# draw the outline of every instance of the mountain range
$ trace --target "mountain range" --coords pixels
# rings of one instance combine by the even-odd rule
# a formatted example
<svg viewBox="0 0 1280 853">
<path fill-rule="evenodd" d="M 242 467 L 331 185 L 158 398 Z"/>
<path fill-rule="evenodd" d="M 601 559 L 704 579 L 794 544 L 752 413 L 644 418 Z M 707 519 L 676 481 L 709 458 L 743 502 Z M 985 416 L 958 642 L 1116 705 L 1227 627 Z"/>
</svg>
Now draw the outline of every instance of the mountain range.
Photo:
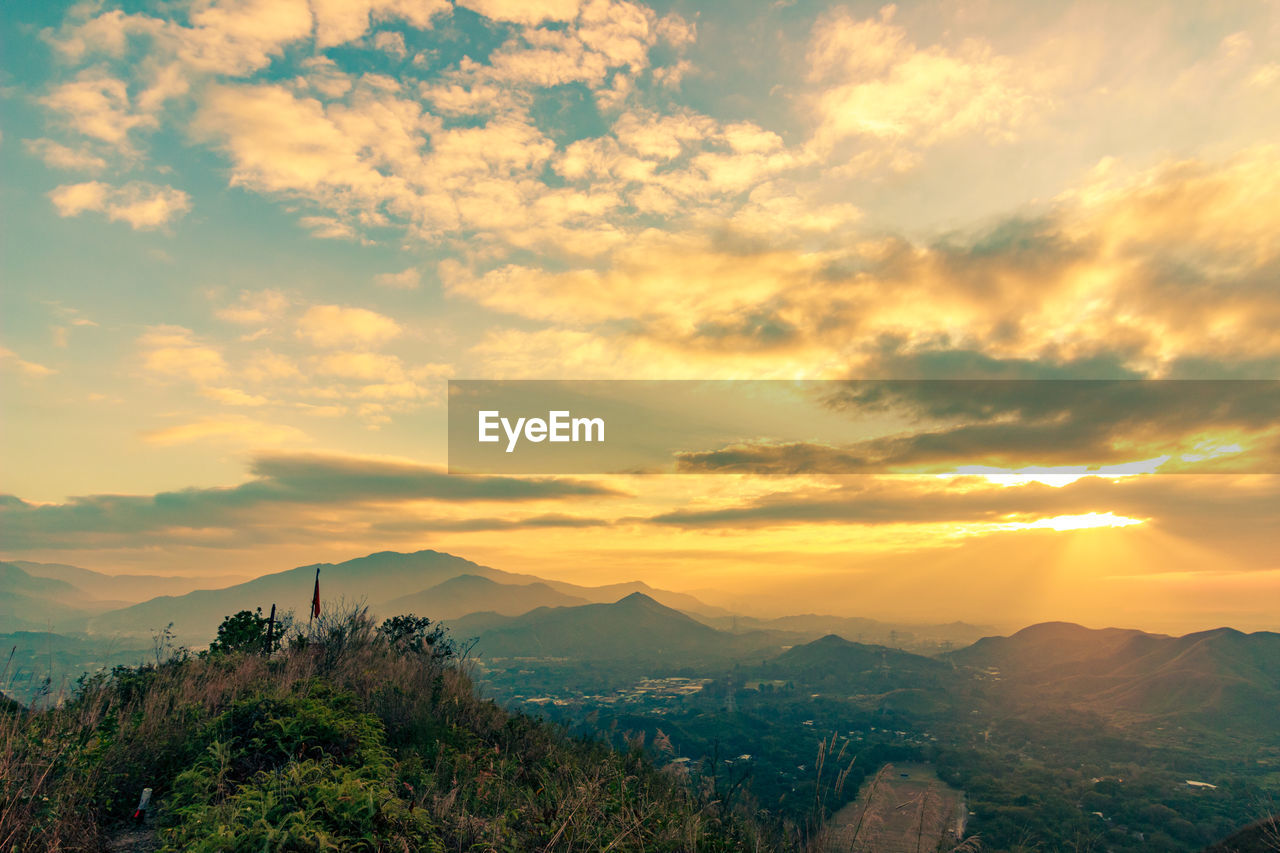
<svg viewBox="0 0 1280 853">
<path fill-rule="evenodd" d="M 494 569 L 447 553 L 425 550 L 412 553 L 381 552 L 339 563 L 302 566 L 218 589 L 198 590 L 175 596 L 163 596 L 98 615 L 88 622 L 89 634 L 135 634 L 172 622 L 181 641 L 198 645 L 212 638 L 223 617 L 241 610 L 262 608 L 265 613 L 274 602 L 281 611 L 307 612 L 318 568 L 322 600 L 329 606 L 365 604 L 377 615 L 391 616 L 422 606 L 418 614 L 443 619 L 442 612 L 454 613 L 471 608 L 517 614 L 548 604 L 613 602 L 633 592 L 641 592 L 671 607 L 714 615 L 725 613 L 686 594 L 655 589 L 639 581 L 589 587 Z M 499 604 L 486 603 L 487 595 Z"/>
<path fill-rule="evenodd" d="M 1118 720 L 1157 720 L 1166 718 L 1239 727 L 1251 732 L 1274 727 L 1274 714 L 1280 706 L 1280 633 L 1261 631 L 1248 634 L 1226 627 L 1174 637 L 1122 629 L 1089 629 L 1075 624 L 1058 622 L 1033 625 L 1006 637 L 989 637 L 945 657 L 958 665 L 980 670 L 996 681 L 993 690 L 1017 698 L 1039 702 L 1053 702 L 1088 709 Z"/>
<path fill-rule="evenodd" d="M 126 575 L 118 578 L 69 565 L 0 561 L 0 632 L 83 633 L 72 657 L 90 665 L 89 646 L 130 647 L 172 622 L 179 643 L 197 647 L 210 640 L 222 619 L 238 610 L 277 607 L 305 613 L 318 569 L 325 608 L 362 601 L 379 617 L 411 612 L 445 622 L 459 638 L 477 638 L 474 653 L 482 657 L 610 661 L 682 666 L 733 661 L 760 667 L 760 674 L 853 693 L 932 689 L 951 683 L 982 682 L 982 692 L 1015 703 L 1047 703 L 1090 710 L 1116 720 L 1230 721 L 1230 725 L 1254 732 L 1280 704 L 1280 634 L 1220 628 L 1176 637 L 1118 628 L 1092 629 L 1069 623 L 1042 623 L 1006 636 L 985 636 L 961 649 L 930 657 L 856 639 L 894 637 L 902 645 L 907 630 L 865 618 L 806 615 L 765 620 L 733 615 L 685 594 L 655 589 L 639 582 L 589 587 L 491 568 L 450 554 L 428 550 L 412 553 L 382 552 L 339 563 L 302 566 L 216 589 L 187 589 L 199 579 Z M 981 627 L 957 623 L 943 626 L 913 626 L 917 636 L 963 636 Z M 170 589 L 175 593 L 127 603 L 151 589 Z"/>
</svg>

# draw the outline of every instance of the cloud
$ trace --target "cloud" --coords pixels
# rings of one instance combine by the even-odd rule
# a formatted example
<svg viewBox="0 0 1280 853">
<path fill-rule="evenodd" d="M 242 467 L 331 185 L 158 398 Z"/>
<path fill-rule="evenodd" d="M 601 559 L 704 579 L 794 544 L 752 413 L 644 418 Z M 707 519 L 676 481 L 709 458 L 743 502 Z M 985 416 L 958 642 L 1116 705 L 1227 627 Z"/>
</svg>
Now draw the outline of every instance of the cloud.
<svg viewBox="0 0 1280 853">
<path fill-rule="evenodd" d="M 215 312 L 220 319 L 242 325 L 261 325 L 279 317 L 290 304 L 289 298 L 279 290 L 267 289 L 259 291 L 240 291 L 235 303 Z"/>
<path fill-rule="evenodd" d="M 15 551 L 40 549 L 135 548 L 142 544 L 178 546 L 241 547 L 256 543 L 331 540 L 335 518 L 362 533 L 372 525 L 409 522 L 422 516 L 416 506 L 425 500 L 442 509 L 459 502 L 507 505 L 553 500 L 597 500 L 620 494 L 608 487 L 580 480 L 539 478 L 473 477 L 446 474 L 437 468 L 399 460 L 320 454 L 259 454 L 251 466 L 252 478 L 236 487 L 193 489 L 145 495 L 96 495 L 76 497 L 59 504 L 36 504 L 11 496 L 0 496 L 0 523 L 6 531 L 6 546 Z"/>
<path fill-rule="evenodd" d="M 332 217 L 309 216 L 300 218 L 300 224 L 311 230 L 312 236 L 321 239 L 347 239 L 352 240 L 359 239 L 356 230 L 352 225 Z"/>
<path fill-rule="evenodd" d="M 402 33 L 390 31 L 382 31 L 375 34 L 374 44 L 377 49 L 385 52 L 399 59 L 403 59 L 407 53 L 404 37 Z"/>
<path fill-rule="evenodd" d="M 394 382 L 403 380 L 406 374 L 402 361 L 394 355 L 365 351 L 341 351 L 320 356 L 312 360 L 316 370 L 320 374 L 352 379 L 371 380 L 381 380 Z"/>
<path fill-rule="evenodd" d="M 131 104 L 126 81 L 112 76 L 102 69 L 89 68 L 82 71 L 73 80 L 58 86 L 40 100 L 42 105 L 59 115 L 64 122 L 77 132 L 112 146 L 124 152 L 133 150 L 129 136 L 134 129 L 156 127 L 158 123 L 154 116 L 137 112 Z"/>
<path fill-rule="evenodd" d="M 282 85 L 223 85 L 209 88 L 192 130 L 218 143 L 233 161 L 231 185 L 246 186 L 260 192 L 319 193 L 338 188 L 367 200 L 376 200 L 386 179 L 375 168 L 375 163 L 361 157 L 362 140 L 325 113 L 325 107 L 316 99 L 299 98 Z"/>
<path fill-rule="evenodd" d="M 365 345 L 377 345 L 401 334 L 401 327 L 390 318 L 367 309 L 332 305 L 317 305 L 308 309 L 298 321 L 298 336 L 319 347 L 335 347 L 354 344 Z"/>
<path fill-rule="evenodd" d="M 181 327 L 164 325 L 151 327 L 138 340 L 144 369 L 154 374 L 172 378 L 184 378 L 201 384 L 219 379 L 227 373 L 227 366 L 220 349 L 201 342 L 191 330 Z"/>
<path fill-rule="evenodd" d="M 135 230 L 152 230 L 160 228 L 181 217 L 192 208 L 188 193 L 170 187 L 141 182 L 133 182 L 117 187 L 96 181 L 59 186 L 48 194 L 60 217 L 77 216 L 88 211 L 104 213 L 110 221 L 124 221 Z"/>
<path fill-rule="evenodd" d="M 849 415 L 850 435 L 870 434 L 886 422 L 906 425 L 887 437 L 868 438 L 838 445 L 803 442 L 743 442 L 710 451 L 688 451 L 678 455 L 684 471 L 730 471 L 772 474 L 896 472 L 946 472 L 980 467 L 1009 470 L 1061 467 L 1144 466 L 1165 473 L 1191 470 L 1261 472 L 1280 471 L 1280 381 L 1252 382 L 1209 380 L 1187 381 L 1003 380 L 973 381 L 928 380 L 819 383 L 811 389 L 824 406 Z"/>
<path fill-rule="evenodd" d="M 74 148 L 47 138 L 24 140 L 24 146 L 28 153 L 40 158 L 48 167 L 70 171 L 98 172 L 106 168 L 106 160 L 84 148 Z"/>
<path fill-rule="evenodd" d="M 450 10 L 450 4 L 445 0 L 315 0 L 312 5 L 316 19 L 316 42 L 318 47 L 323 48 L 346 44 L 362 37 L 368 29 L 371 19 L 378 21 L 402 20 L 419 29 L 430 28 L 435 17 Z"/>
<path fill-rule="evenodd" d="M 575 516 L 559 513 L 551 513 L 513 518 L 482 517 L 464 518 L 418 518 L 372 524 L 371 531 L 396 534 L 427 532 L 482 532 L 550 529 L 580 529 L 608 527 L 613 523 L 606 519 Z"/>
<path fill-rule="evenodd" d="M 1268 537 L 1267 527 L 1280 505 L 1280 478 L 1273 475 L 1228 476 L 1175 475 L 1164 477 L 1135 477 L 1116 481 L 1090 476 L 1058 488 L 1037 482 L 1011 486 L 995 485 L 970 476 L 950 479 L 864 476 L 817 488 L 792 481 L 785 491 L 775 488 L 768 494 L 745 502 L 705 508 L 683 508 L 648 517 L 647 523 L 689 529 L 726 529 L 798 527 L 809 525 L 879 526 L 905 524 L 936 525 L 989 525 L 1030 524 L 1042 519 L 1100 513 L 1141 520 L 1156 530 L 1225 547 L 1222 543 L 1233 540 L 1236 553 L 1256 551 Z"/>
<path fill-rule="evenodd" d="M 676 237 L 654 229 L 609 250 L 599 262 L 551 270 L 537 264 L 506 264 L 478 272 L 452 261 L 439 267 L 445 293 L 549 325 L 536 348 L 529 339 L 530 365 L 557 334 L 566 342 L 565 357 L 591 348 L 596 364 L 613 364 L 623 376 L 723 376 L 723 358 L 734 353 L 739 377 L 944 376 L 1209 377 L 1272 378 L 1280 361 L 1280 341 L 1271 331 L 1280 321 L 1280 297 L 1270 285 L 1280 268 L 1280 208 L 1268 200 L 1280 196 L 1280 149 L 1261 145 L 1221 161 L 1170 160 L 1139 171 L 1107 162 L 1036 215 L 1012 217 L 975 231 L 945 234 L 928 241 L 857 233 L 857 211 L 833 213 L 827 238 L 819 228 L 797 241 L 787 237 L 788 219 L 775 219 L 773 232 L 757 233 L 772 205 L 784 213 L 791 209 L 778 187 L 752 193 L 760 212 Z M 481 346 L 497 357 L 497 332 Z"/>
<path fill-rule="evenodd" d="M 447 293 L 474 300 L 496 310 L 543 320 L 558 319 L 563 325 L 583 325 L 623 319 L 634 325 L 653 324 L 668 335 L 691 334 L 704 319 L 716 316 L 722 323 L 741 313 L 760 313 L 776 302 L 779 311 L 788 294 L 808 284 L 827 261 L 822 254 L 805 255 L 787 251 L 730 252 L 713 246 L 701 235 L 676 236 L 651 230 L 612 251 L 603 270 L 586 269 L 552 272 L 533 267 L 507 265 L 474 278 L 459 262 L 442 262 L 439 272 Z"/>
<path fill-rule="evenodd" d="M 13 350 L 0 345 L 0 367 L 15 370 L 26 377 L 40 378 L 51 375 L 57 371 L 44 365 L 22 359 Z"/>
<path fill-rule="evenodd" d="M 261 350 L 250 354 L 247 365 L 243 369 L 243 374 L 250 380 L 254 382 L 270 382 L 299 377 L 301 374 L 295 362 L 287 356 L 270 350 Z"/>
<path fill-rule="evenodd" d="M 376 284 L 393 289 L 410 290 L 419 288 L 421 277 L 420 271 L 416 268 L 411 267 L 397 273 L 384 273 L 376 275 L 374 279 Z"/>
<path fill-rule="evenodd" d="M 878 17 L 858 20 L 844 10 L 828 14 L 815 27 L 808 58 L 810 81 L 822 85 L 810 103 L 818 122 L 812 143 L 825 152 L 844 140 L 855 139 L 879 148 L 879 156 L 896 161 L 902 167 L 914 164 L 914 151 L 954 137 L 976 134 L 990 141 L 1008 140 L 1032 116 L 1049 105 L 1039 87 L 1040 69 L 994 53 L 990 46 L 978 40 L 966 40 L 954 51 L 938 46 L 919 48 L 908 40 L 906 29 L 893 23 L 895 6 L 883 6 Z"/>
<path fill-rule="evenodd" d="M 251 467 L 252 474 L 299 500 L 382 500 L 435 499 L 453 501 L 521 501 L 560 497 L 601 497 L 621 494 L 610 487 L 581 480 L 554 478 L 524 478 L 451 475 L 431 466 L 402 461 L 353 456 L 313 454 L 258 455 Z"/>
<path fill-rule="evenodd" d="M 201 442 L 209 442 L 239 446 L 260 446 L 303 443 L 308 440 L 306 434 L 291 426 L 269 423 L 242 416 L 218 416 L 205 418 L 190 423 L 143 432 L 142 437 L 147 443 L 158 446 L 169 446 Z M 210 389 L 211 395 L 220 402 L 245 406 L 244 399 L 250 399 L 232 389 Z"/>
<path fill-rule="evenodd" d="M 548 21 L 569 22 L 578 16 L 579 0 L 532 0 L 528 2 L 521 0 L 460 0 L 459 5 L 469 9 L 493 20 L 533 25 Z"/>
<path fill-rule="evenodd" d="M 209 387 L 202 390 L 203 395 L 224 405 L 256 407 L 266 405 L 271 401 L 262 396 L 251 394 L 239 389 L 230 387 Z M 264 443 L 276 443 L 271 440 Z"/>
</svg>

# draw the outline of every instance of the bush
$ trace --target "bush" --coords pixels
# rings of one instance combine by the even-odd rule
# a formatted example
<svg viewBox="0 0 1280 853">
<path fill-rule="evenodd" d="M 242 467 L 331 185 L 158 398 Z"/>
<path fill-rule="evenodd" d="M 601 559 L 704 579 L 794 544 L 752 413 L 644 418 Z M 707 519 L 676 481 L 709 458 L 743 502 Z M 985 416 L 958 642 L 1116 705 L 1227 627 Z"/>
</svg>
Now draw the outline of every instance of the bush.
<svg viewBox="0 0 1280 853">
<path fill-rule="evenodd" d="M 655 770 L 638 755 L 623 755 L 599 744 L 571 740 L 546 723 L 509 713 L 477 696 L 452 644 L 437 625 L 413 615 L 388 620 L 375 629 L 362 607 L 332 612 L 276 655 L 214 653 L 87 679 L 79 696 L 62 708 L 22 715 L 0 715 L 0 851 L 109 850 L 113 825 L 127 818 L 142 786 L 154 788 L 165 850 L 223 851 L 296 850 L 469 850 L 524 851 L 538 849 L 682 851 L 773 850 L 758 826 L 699 808 L 681 782 Z M 243 611 L 227 620 L 218 651 L 253 651 L 257 614 Z"/>
<path fill-rule="evenodd" d="M 378 635 L 399 652 L 425 656 L 435 661 L 443 662 L 455 657 L 458 652 L 456 642 L 447 636 L 447 629 L 427 618 L 408 614 L 386 619 L 378 629 Z"/>
</svg>

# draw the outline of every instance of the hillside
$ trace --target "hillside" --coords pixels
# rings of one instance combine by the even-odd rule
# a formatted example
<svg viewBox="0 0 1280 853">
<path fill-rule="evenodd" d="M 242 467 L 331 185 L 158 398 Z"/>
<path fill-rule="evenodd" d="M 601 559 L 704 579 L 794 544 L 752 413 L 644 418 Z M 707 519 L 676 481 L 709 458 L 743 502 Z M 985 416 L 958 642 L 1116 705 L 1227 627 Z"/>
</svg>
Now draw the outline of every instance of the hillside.
<svg viewBox="0 0 1280 853">
<path fill-rule="evenodd" d="M 388 612 L 430 614 L 432 618 L 448 620 L 479 612 L 491 612 L 511 616 L 518 616 L 540 607 L 573 606 L 587 604 L 587 599 L 563 593 L 542 582 L 523 584 L 502 583 L 480 576 L 467 574 L 454 577 L 423 591 L 396 598 L 386 604 Z"/>
<path fill-rule="evenodd" d="M 756 825 L 691 794 L 678 779 L 654 770 L 642 756 L 567 738 L 545 723 L 505 712 L 474 694 L 468 675 L 453 663 L 447 643 L 426 644 L 427 625 L 374 625 L 358 612 L 324 618 L 315 633 L 271 654 L 231 650 L 100 676 L 74 701 L 57 710 L 30 714 L 0 713 L 0 850 L 109 850 L 144 786 L 154 789 L 155 813 L 130 837 L 161 851 L 290 850 L 666 850 L 715 851 L 776 849 Z"/>
<path fill-rule="evenodd" d="M 1280 818 L 1272 816 L 1258 821 L 1234 833 L 1227 838 L 1205 849 L 1202 853 L 1274 853 L 1280 849 Z"/>
<path fill-rule="evenodd" d="M 813 688 L 824 688 L 856 693 L 884 693 L 896 690 L 940 687 L 953 676 L 953 668 L 949 663 L 883 646 L 855 643 L 835 635 L 829 635 L 812 642 L 794 647 L 762 665 L 759 670 L 763 677 L 792 681 Z"/>
<path fill-rule="evenodd" d="M 1280 702 L 1280 634 L 1269 632 L 1243 633 L 1227 627 L 1175 637 L 1112 628 L 1095 630 L 1064 622 L 1032 626 L 1005 638 L 987 638 L 946 657 L 957 664 L 986 671 L 999 678 L 1000 689 L 1030 699 L 1059 701 L 1121 720 L 1136 721 L 1175 717 L 1209 724 L 1221 731 L 1263 732 L 1270 726 L 1274 709 Z"/>
<path fill-rule="evenodd" d="M 575 607 L 541 608 L 481 632 L 475 652 L 482 657 L 574 658 L 580 660 L 661 661 L 684 663 L 726 658 L 772 644 L 769 637 L 731 635 L 711 628 L 638 591 L 610 604 L 594 604 Z"/>
</svg>

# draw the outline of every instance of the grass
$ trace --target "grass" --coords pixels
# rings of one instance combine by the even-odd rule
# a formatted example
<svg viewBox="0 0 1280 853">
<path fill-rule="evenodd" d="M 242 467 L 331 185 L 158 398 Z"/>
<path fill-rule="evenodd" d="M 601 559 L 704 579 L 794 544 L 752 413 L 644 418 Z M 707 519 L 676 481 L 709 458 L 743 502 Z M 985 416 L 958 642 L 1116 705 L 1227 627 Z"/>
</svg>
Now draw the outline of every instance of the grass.
<svg viewBox="0 0 1280 853">
<path fill-rule="evenodd" d="M 638 750 L 626 753 L 567 737 L 546 723 L 506 712 L 476 695 L 466 668 L 425 622 L 376 627 L 359 608 L 322 619 L 315 630 L 267 653 L 253 641 L 194 657 L 182 654 L 156 665 L 117 669 L 87 680 L 71 701 L 39 713 L 10 706 L 0 709 L 0 852 L 101 851 L 132 810 L 143 787 L 154 788 L 158 838 L 165 851 L 604 851 L 761 851 L 775 849 L 760 826 L 695 797 L 680 781 L 653 769 Z"/>
</svg>

